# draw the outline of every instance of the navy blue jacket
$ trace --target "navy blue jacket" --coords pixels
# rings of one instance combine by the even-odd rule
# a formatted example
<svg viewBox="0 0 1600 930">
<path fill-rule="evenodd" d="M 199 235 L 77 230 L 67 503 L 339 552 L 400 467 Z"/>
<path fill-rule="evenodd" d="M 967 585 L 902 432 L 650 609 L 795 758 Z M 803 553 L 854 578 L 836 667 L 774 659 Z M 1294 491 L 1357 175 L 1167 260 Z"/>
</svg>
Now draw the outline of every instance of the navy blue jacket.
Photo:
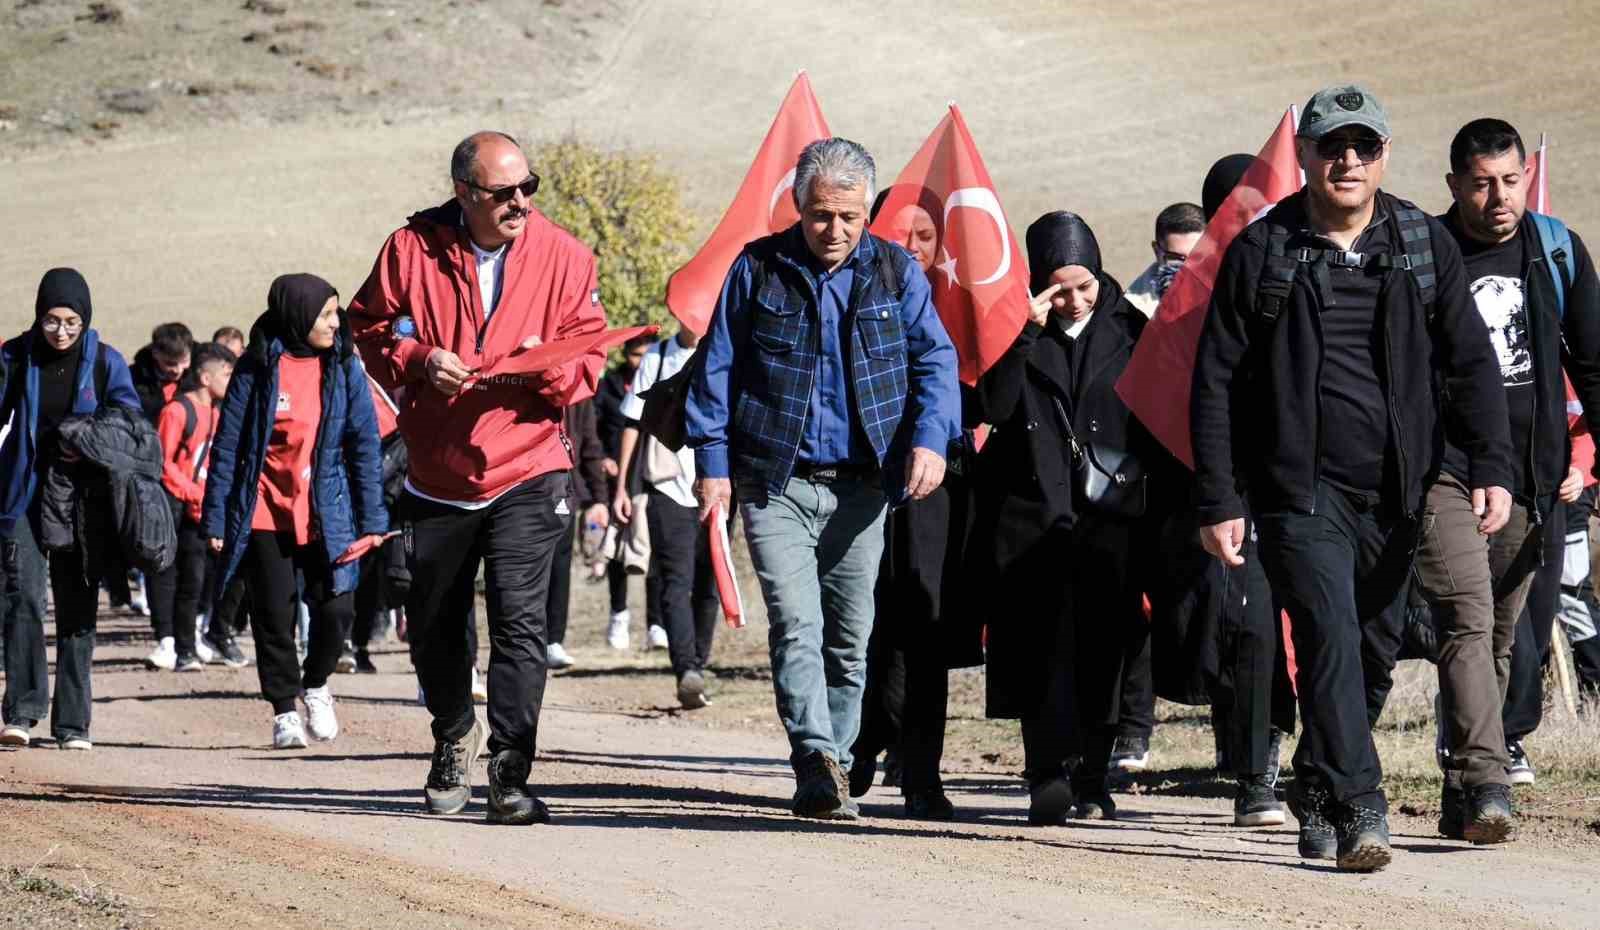
<svg viewBox="0 0 1600 930">
<path fill-rule="evenodd" d="M 388 532 L 381 478 L 381 448 L 375 412 L 361 361 L 351 353 L 345 329 L 337 331 L 335 349 L 323 356 L 321 423 L 313 456 L 312 499 L 313 531 L 330 564 L 361 536 Z M 278 393 L 278 362 L 284 351 L 280 339 L 266 336 L 259 320 L 251 334 L 251 343 L 234 370 L 213 437 L 201 521 L 203 537 L 224 539 L 221 580 L 214 588 L 218 597 L 237 571 L 247 547 L 258 496 L 259 479 L 272 432 Z M 359 561 L 333 568 L 334 594 L 355 590 L 358 582 Z"/>
<path fill-rule="evenodd" d="M 30 330 L 4 343 L 0 351 L 0 395 L 13 397 L 13 410 L 0 410 L 0 427 L 11 424 L 0 447 L 0 538 L 9 537 L 17 521 L 25 515 L 34 497 L 38 475 L 35 465 L 39 451 L 36 447 L 39 375 L 31 350 L 37 332 Z M 97 331 L 91 328 L 83 332 L 81 361 L 76 375 L 77 387 L 71 411 L 71 415 L 92 415 L 102 405 L 97 393 L 95 374 L 97 353 L 103 353 L 107 370 L 105 402 L 138 410 L 141 406 L 126 361 L 117 350 L 100 342 Z M 20 373 L 21 385 L 5 385 L 6 374 L 15 370 Z"/>
<path fill-rule="evenodd" d="M 814 276 L 805 269 L 810 254 L 799 225 L 749 244 L 731 268 L 704 341 L 702 362 L 693 373 L 686 403 L 686 436 L 696 453 L 696 470 L 703 477 L 734 477 L 758 481 L 770 494 L 781 494 L 794 470 L 819 365 L 819 311 Z M 913 447 L 928 448 L 942 455 L 961 434 L 956 351 L 932 304 L 930 283 L 915 262 L 903 254 L 898 301 L 883 284 L 877 265 L 900 247 L 864 233 L 851 259 L 855 264 L 848 314 L 841 332 L 855 425 L 863 431 L 889 484 L 899 489 L 903 478 L 893 467 Z M 756 266 L 766 269 L 757 281 Z"/>
</svg>

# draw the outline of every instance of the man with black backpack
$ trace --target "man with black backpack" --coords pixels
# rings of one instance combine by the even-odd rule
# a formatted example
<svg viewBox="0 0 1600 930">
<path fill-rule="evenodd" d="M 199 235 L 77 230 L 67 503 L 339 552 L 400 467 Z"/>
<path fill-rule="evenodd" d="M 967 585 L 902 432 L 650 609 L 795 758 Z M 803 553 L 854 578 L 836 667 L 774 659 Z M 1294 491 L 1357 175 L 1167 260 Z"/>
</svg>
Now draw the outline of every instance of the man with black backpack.
<svg viewBox="0 0 1600 930">
<path fill-rule="evenodd" d="M 1600 284 L 1583 243 L 1557 220 L 1527 210 L 1528 177 L 1523 140 L 1508 122 L 1485 117 L 1464 125 L 1452 140 L 1447 183 L 1455 203 L 1441 219 L 1463 254 L 1469 290 L 1496 351 L 1508 409 L 1512 457 L 1510 522 L 1486 542 L 1477 532 L 1466 490 L 1471 464 L 1452 428 L 1441 473 L 1429 491 L 1416 569 L 1439 634 L 1441 764 L 1445 771 L 1439 828 L 1442 835 L 1481 844 L 1507 841 L 1512 825 L 1510 758 L 1501 712 L 1511 670 L 1514 633 L 1539 565 L 1562 558 L 1543 544 L 1561 501 L 1575 501 L 1583 489 L 1583 473 L 1571 467 L 1564 369 L 1586 411 L 1600 411 Z"/>
<path fill-rule="evenodd" d="M 1341 871 L 1371 871 L 1387 865 L 1391 858 L 1381 768 L 1370 730 L 1381 710 L 1398 647 L 1404 597 L 1426 493 L 1440 456 L 1441 385 L 1458 444 L 1470 466 L 1467 487 L 1478 532 L 1491 535 L 1505 523 L 1511 499 L 1505 396 L 1486 329 L 1468 294 L 1460 252 L 1442 225 L 1412 205 L 1379 190 L 1389 151 L 1390 129 L 1382 105 L 1362 86 L 1338 86 L 1319 91 L 1308 103 L 1298 126 L 1297 151 L 1307 183 L 1236 237 L 1223 259 L 1195 359 L 1191 416 L 1202 543 L 1227 565 L 1241 565 L 1247 502 L 1271 589 L 1291 618 L 1304 730 L 1294 758 L 1296 778 L 1290 806 L 1300 820 L 1300 853 L 1307 858 L 1335 858 Z"/>
<path fill-rule="evenodd" d="M 687 443 L 695 449 L 695 486 L 702 523 L 731 507 L 735 481 L 745 533 L 768 610 L 770 650 L 778 709 L 790 740 L 797 787 L 792 810 L 797 816 L 839 820 L 860 815 L 845 784 L 859 722 L 887 502 L 927 498 L 942 482 L 948 445 L 961 435 L 956 352 L 933 306 L 929 281 L 908 251 L 864 232 L 876 182 L 874 161 L 863 147 L 846 139 L 830 138 L 810 143 L 797 159 L 792 195 L 800 220 L 791 228 L 748 244 L 731 268 L 692 372 L 685 410 Z"/>
</svg>

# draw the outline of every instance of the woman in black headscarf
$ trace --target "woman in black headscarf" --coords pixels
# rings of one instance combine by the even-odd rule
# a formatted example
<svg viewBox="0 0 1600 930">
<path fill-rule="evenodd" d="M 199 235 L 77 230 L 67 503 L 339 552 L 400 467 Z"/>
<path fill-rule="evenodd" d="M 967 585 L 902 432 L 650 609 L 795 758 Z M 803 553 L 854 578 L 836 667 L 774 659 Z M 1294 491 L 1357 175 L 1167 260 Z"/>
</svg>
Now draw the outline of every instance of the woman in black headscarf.
<svg viewBox="0 0 1600 930">
<path fill-rule="evenodd" d="M 341 324 L 338 296 L 332 285 L 312 274 L 279 276 L 269 291 L 268 307 L 252 328 L 250 344 L 235 369 L 213 439 L 200 528 L 219 558 L 215 591 L 223 593 L 236 573 L 243 573 L 249 584 L 252 625 L 263 697 L 274 706 L 274 748 L 304 748 L 308 728 L 312 739 L 332 740 L 339 731 L 327 682 L 342 651 L 342 630 L 352 622 L 360 556 L 382 542 L 389 525 L 381 488 L 381 453 L 376 416 L 364 371 Z M 297 570 L 303 574 L 311 624 L 304 669 L 298 668 L 294 638 Z M 296 697 L 303 693 L 308 714 L 303 723 L 297 710 Z"/>
<path fill-rule="evenodd" d="M 37 290 L 34 325 L 0 347 L 0 427 L 10 426 L 0 447 L 0 598 L 7 602 L 3 611 L 6 678 L 0 745 L 28 746 L 32 730 L 50 704 L 52 733 L 61 749 L 88 750 L 92 697 L 90 678 L 95 637 L 99 578 L 85 577 L 85 561 L 77 549 L 45 553 L 40 543 L 40 488 L 48 468 L 75 460 L 77 452 L 59 441 L 59 427 L 69 417 L 91 415 L 110 403 L 138 410 L 139 403 L 125 359 L 91 328 L 92 305 L 88 283 L 75 268 L 55 268 L 44 274 Z M 57 677 L 52 705 L 49 699 L 44 623 L 48 565 L 48 587 L 53 595 L 57 638 Z"/>
<path fill-rule="evenodd" d="M 1036 219 L 1026 234 L 1033 293 L 1029 319 L 1010 350 L 980 378 L 976 390 L 983 421 L 994 425 L 977 467 L 977 523 L 970 552 L 986 560 L 981 588 L 988 593 L 988 715 L 1021 720 L 1030 793 L 1030 824 L 1061 825 L 1071 813 L 1083 819 L 1115 817 L 1106 779 L 1116 714 L 1122 631 L 1140 618 L 1140 597 L 1129 568 L 1132 537 L 1147 508 L 1143 465 L 1155 455 L 1154 443 L 1114 391 L 1147 318 L 1123 298 L 1121 286 L 1102 268 L 1097 241 L 1085 221 L 1070 212 L 1053 212 Z"/>
</svg>

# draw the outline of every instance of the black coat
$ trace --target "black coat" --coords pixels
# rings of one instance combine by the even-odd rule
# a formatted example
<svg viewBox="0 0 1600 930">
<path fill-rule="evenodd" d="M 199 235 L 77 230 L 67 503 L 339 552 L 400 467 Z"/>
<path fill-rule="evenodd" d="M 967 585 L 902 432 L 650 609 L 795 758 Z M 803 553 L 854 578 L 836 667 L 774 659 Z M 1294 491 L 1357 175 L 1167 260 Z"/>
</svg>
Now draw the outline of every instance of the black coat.
<svg viewBox="0 0 1600 930">
<path fill-rule="evenodd" d="M 84 582 L 97 582 L 126 563 L 148 572 L 161 572 L 173 563 L 176 549 L 175 516 L 161 481 L 163 457 L 160 442 L 151 424 L 129 408 L 109 404 L 90 416 L 70 417 L 60 425 L 60 442 L 78 451 L 82 460 L 68 464 L 57 459 L 48 467 L 40 492 L 40 546 L 49 551 L 75 551 L 80 555 Z"/>
<path fill-rule="evenodd" d="M 1130 563 L 1137 524 L 1092 513 L 1078 500 L 1067 439 L 1053 403 L 1058 400 L 1069 411 L 1079 440 L 1125 450 L 1146 462 L 1158 455 L 1154 442 L 1114 391 L 1147 319 L 1123 298 L 1114 279 L 1101 275 L 1101 294 L 1093 319 L 1078 338 L 1085 341 L 1070 378 L 1064 378 L 1065 337 L 1029 322 L 1012 347 L 979 381 L 975 393 L 982 417 L 995 427 L 980 455 L 975 473 L 976 520 L 969 550 L 988 629 L 988 716 L 1029 717 L 1046 710 L 1084 721 L 1114 719 L 1116 683 L 1120 676 L 1121 636 L 1141 606 Z M 1072 665 L 1075 687 L 1065 694 L 1048 693 L 1052 670 L 1062 663 Z"/>
</svg>

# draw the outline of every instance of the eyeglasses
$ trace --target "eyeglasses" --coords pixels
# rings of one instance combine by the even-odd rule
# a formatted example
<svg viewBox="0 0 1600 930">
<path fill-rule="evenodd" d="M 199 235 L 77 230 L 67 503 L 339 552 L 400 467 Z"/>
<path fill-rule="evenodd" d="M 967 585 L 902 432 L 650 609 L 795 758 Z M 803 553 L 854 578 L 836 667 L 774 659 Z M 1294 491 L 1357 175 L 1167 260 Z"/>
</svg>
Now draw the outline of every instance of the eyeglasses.
<svg viewBox="0 0 1600 930">
<path fill-rule="evenodd" d="M 495 203 L 505 203 L 510 201 L 518 190 L 527 198 L 531 198 L 539 188 L 540 180 L 538 174 L 530 173 L 529 177 L 520 183 L 499 188 L 490 188 L 479 185 L 468 179 L 457 179 L 462 183 L 471 188 L 488 194 Z"/>
<path fill-rule="evenodd" d="M 1369 163 L 1377 160 L 1383 150 L 1385 140 L 1375 135 L 1363 134 L 1354 136 L 1340 135 L 1327 135 L 1315 141 L 1315 149 L 1317 156 L 1322 160 L 1333 161 L 1342 159 L 1347 149 L 1354 149 L 1357 157 L 1362 163 Z"/>
<path fill-rule="evenodd" d="M 83 329 L 83 323 L 79 321 L 68 321 L 52 317 L 46 317 L 41 324 L 42 330 L 50 333 L 61 331 L 68 333 L 77 333 Z"/>
</svg>

